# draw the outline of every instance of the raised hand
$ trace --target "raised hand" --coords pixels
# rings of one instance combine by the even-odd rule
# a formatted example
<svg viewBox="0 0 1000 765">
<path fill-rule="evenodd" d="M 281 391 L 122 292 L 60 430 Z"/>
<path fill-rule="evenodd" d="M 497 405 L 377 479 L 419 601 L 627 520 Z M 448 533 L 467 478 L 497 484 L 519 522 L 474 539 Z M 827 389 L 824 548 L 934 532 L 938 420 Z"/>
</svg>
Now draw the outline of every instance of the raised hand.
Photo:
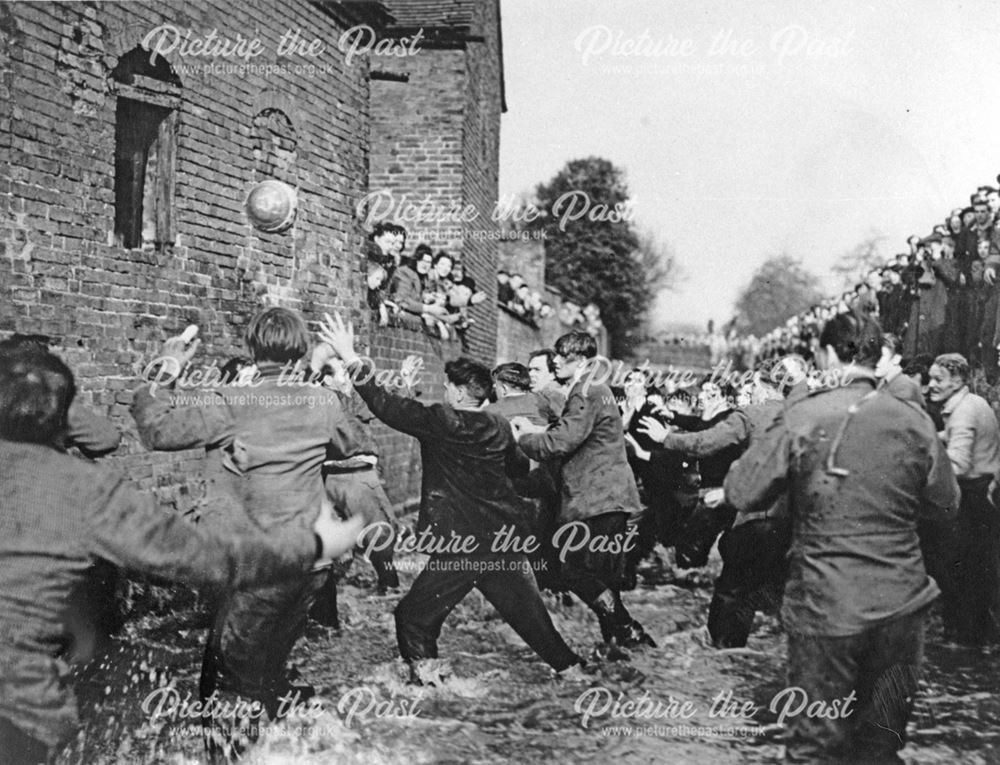
<svg viewBox="0 0 1000 765">
<path fill-rule="evenodd" d="M 335 313 L 333 317 L 328 314 L 324 314 L 324 318 L 320 323 L 319 335 L 322 341 L 328 344 L 341 359 L 346 363 L 356 360 L 358 356 L 354 349 L 354 331 L 352 322 L 345 323 L 339 313 Z"/>
<path fill-rule="evenodd" d="M 201 344 L 201 339 L 195 339 L 189 342 L 184 335 L 178 335 L 167 339 L 164 343 L 159 355 L 154 363 L 159 363 L 159 367 L 156 373 L 155 382 L 159 383 L 164 382 L 171 383 L 179 378 L 184 369 L 194 356 Z"/>
<path fill-rule="evenodd" d="M 424 366 L 424 362 L 422 358 L 416 355 L 409 355 L 403 360 L 400 370 L 400 376 L 403 383 L 410 390 L 414 389 L 418 383 L 420 372 Z"/>
</svg>

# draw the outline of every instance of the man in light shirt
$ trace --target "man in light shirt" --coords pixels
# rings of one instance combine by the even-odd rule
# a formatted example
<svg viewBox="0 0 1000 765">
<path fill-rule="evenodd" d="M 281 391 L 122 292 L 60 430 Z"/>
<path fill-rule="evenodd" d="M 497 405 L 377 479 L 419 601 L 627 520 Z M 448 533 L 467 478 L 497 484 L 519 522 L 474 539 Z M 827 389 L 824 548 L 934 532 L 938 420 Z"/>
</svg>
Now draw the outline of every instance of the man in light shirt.
<svg viewBox="0 0 1000 765">
<path fill-rule="evenodd" d="M 943 591 L 943 613 L 946 629 L 959 643 L 975 645 L 995 641 L 1000 634 L 997 616 L 998 577 L 997 564 L 1000 517 L 990 495 L 990 487 L 1000 469 L 1000 432 L 995 415 L 987 401 L 968 390 L 969 364 L 961 354 L 948 353 L 938 356 L 930 370 L 929 400 L 943 405 L 944 430 L 939 434 L 946 445 L 947 453 L 961 490 L 961 502 L 958 515 L 949 530 L 952 576 L 940 584 Z"/>
</svg>

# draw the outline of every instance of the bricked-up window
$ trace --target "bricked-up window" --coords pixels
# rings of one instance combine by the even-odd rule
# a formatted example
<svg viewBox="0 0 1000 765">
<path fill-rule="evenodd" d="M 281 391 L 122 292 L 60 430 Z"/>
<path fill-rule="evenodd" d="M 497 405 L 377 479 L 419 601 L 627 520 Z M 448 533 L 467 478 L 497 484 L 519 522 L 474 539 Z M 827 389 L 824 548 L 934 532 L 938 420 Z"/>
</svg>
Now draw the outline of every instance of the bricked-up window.
<svg viewBox="0 0 1000 765">
<path fill-rule="evenodd" d="M 294 183 L 294 168 L 297 155 L 298 140 L 293 123 L 286 113 L 276 108 L 268 108 L 260 111 L 253 117 L 253 151 L 256 171 L 265 176 Z"/>
<path fill-rule="evenodd" d="M 180 106 L 180 82 L 164 58 L 157 55 L 153 61 L 149 52 L 137 47 L 122 57 L 112 73 L 112 88 L 117 96 L 115 142 L 115 239 L 125 248 L 153 248 L 160 250 L 175 241 L 174 180 L 176 161 L 177 112 Z"/>
</svg>

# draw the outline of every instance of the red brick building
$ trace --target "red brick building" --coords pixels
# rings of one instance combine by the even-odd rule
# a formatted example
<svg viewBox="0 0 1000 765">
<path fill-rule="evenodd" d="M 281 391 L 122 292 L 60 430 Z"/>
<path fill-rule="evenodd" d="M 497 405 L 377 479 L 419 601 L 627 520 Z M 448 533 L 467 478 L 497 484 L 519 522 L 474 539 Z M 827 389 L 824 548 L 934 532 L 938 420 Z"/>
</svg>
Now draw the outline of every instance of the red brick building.
<svg viewBox="0 0 1000 765">
<path fill-rule="evenodd" d="M 503 96 L 498 2 L 376 2 L 153 0 L 146 2 L 53 2 L 0 4 L 0 314 L 0 337 L 12 332 L 49 334 L 77 375 L 82 398 L 117 422 L 127 434 L 123 454 L 112 459 L 142 485 L 157 487 L 164 502 L 183 509 L 198 495 L 198 453 L 148 454 L 138 445 L 128 410 L 137 375 L 165 337 L 197 322 L 204 340 L 201 361 L 219 361 L 245 353 L 240 339 L 247 319 L 264 304 L 294 307 L 313 322 L 327 310 L 353 315 L 379 364 L 397 364 L 407 352 L 427 358 L 426 396 L 436 396 L 443 358 L 459 355 L 459 343 L 436 341 L 421 333 L 373 328 L 365 301 L 363 256 L 366 232 L 356 210 L 370 187 L 433 188 L 440 197 L 490 208 L 496 196 L 499 124 Z M 297 211 L 293 225 L 279 233 L 265 233 L 251 226 L 243 207 L 248 191 L 266 178 L 283 181 L 296 189 Z M 429 43 L 409 57 L 347 56 L 338 44 L 345 33 L 363 24 L 384 41 L 423 26 Z M 411 439 L 380 432 L 391 496 L 401 502 L 415 496 L 418 486 Z M 493 285 L 497 241 L 460 236 L 448 242 L 481 283 Z M 492 362 L 495 344 L 495 303 L 477 307 L 470 352 Z"/>
</svg>

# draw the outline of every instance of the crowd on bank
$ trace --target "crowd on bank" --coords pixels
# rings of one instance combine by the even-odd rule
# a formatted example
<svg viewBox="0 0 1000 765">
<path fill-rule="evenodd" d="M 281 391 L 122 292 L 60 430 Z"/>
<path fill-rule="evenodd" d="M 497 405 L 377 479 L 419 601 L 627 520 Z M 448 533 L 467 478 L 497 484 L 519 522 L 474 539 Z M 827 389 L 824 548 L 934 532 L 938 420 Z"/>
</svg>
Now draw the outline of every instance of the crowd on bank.
<svg viewBox="0 0 1000 765">
<path fill-rule="evenodd" d="M 907 241 L 907 251 L 896 254 L 880 266 L 868 268 L 852 289 L 827 298 L 758 339 L 754 336 L 732 340 L 733 355 L 750 367 L 755 360 L 797 353 L 810 359 L 825 321 L 846 310 L 860 310 L 877 317 L 884 330 L 899 337 L 903 355 L 908 358 L 922 357 L 926 361 L 943 352 L 961 353 L 974 369 L 981 369 L 991 383 L 998 379 L 998 330 L 997 313 L 1000 307 L 1000 190 L 986 184 L 971 195 L 969 205 L 953 209 L 926 236 L 911 236 Z"/>
</svg>

